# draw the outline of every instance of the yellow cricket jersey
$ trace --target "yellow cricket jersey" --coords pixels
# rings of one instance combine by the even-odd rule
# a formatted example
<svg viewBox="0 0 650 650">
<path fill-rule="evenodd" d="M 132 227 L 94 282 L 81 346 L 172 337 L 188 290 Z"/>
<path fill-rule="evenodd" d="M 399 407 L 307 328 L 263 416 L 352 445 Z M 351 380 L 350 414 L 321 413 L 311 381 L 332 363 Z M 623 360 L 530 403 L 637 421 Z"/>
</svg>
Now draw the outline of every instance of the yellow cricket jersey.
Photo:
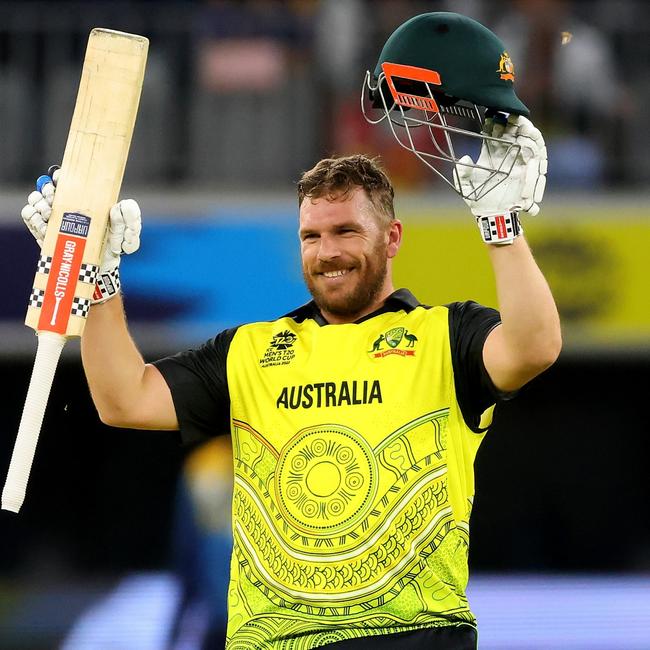
<svg viewBox="0 0 650 650">
<path fill-rule="evenodd" d="M 488 333 L 498 322 L 498 313 L 471 303 L 425 308 L 403 289 L 392 295 L 384 309 L 353 324 L 327 325 L 311 306 L 275 321 L 244 325 L 230 331 L 228 347 L 186 353 L 157 363 L 170 385 L 181 425 L 207 436 L 220 406 L 228 405 L 234 460 L 233 549 L 229 595 L 228 650 L 275 650 L 316 648 L 341 640 L 475 621 L 466 599 L 469 520 L 474 489 L 473 464 L 495 397 L 478 354 Z M 190 396 L 189 385 L 200 394 Z"/>
</svg>

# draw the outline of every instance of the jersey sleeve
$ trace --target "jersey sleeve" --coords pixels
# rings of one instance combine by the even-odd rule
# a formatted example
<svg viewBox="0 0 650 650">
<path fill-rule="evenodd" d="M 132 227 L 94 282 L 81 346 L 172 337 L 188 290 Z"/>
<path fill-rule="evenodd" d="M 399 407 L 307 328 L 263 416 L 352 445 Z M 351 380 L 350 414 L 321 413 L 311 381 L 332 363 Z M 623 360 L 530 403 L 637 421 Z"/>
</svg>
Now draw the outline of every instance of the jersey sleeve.
<svg viewBox="0 0 650 650">
<path fill-rule="evenodd" d="M 230 401 L 227 374 L 227 357 L 231 342 L 238 328 L 233 328 L 222 332 L 196 349 L 192 349 L 155 361 L 153 365 L 161 372 L 170 389 L 172 396 L 183 442 L 191 442 L 200 441 L 221 434 L 229 432 L 229 421 Z"/>
<path fill-rule="evenodd" d="M 471 430 L 477 433 L 484 431 L 479 425 L 482 413 L 499 400 L 511 398 L 515 393 L 503 393 L 495 387 L 485 367 L 483 359 L 483 347 L 488 334 L 501 322 L 499 312 L 495 309 L 483 306 L 473 301 L 452 303 L 448 305 L 449 315 L 450 342 L 455 385 L 458 402 L 465 421 Z"/>
</svg>

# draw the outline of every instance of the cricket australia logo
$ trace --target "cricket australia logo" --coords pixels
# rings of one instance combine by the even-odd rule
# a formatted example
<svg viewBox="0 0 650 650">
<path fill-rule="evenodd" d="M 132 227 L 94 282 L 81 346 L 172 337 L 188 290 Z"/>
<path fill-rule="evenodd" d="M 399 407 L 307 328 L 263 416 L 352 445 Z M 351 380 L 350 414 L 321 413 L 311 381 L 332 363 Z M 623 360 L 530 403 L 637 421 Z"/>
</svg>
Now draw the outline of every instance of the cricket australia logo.
<svg viewBox="0 0 650 650">
<path fill-rule="evenodd" d="M 411 333 L 404 327 L 395 327 L 379 335 L 372 343 L 372 347 L 367 353 L 374 358 L 382 358 L 389 355 L 410 356 L 415 356 L 415 349 L 418 339 L 416 335 Z"/>
<path fill-rule="evenodd" d="M 271 340 L 263 356 L 259 361 L 261 367 L 288 365 L 294 358 L 296 353 L 293 346 L 298 337 L 293 333 L 288 330 L 284 330 L 275 334 Z"/>
</svg>

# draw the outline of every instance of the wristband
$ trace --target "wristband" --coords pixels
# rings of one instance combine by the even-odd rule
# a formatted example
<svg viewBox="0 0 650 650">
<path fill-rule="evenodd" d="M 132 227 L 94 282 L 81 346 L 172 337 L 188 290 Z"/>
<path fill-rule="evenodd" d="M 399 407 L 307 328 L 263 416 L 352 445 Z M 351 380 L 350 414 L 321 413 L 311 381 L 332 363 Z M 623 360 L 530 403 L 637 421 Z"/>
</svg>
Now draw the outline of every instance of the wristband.
<svg viewBox="0 0 650 650">
<path fill-rule="evenodd" d="M 503 245 L 512 244 L 515 238 L 523 234 L 523 229 L 519 220 L 517 211 L 512 211 L 476 216 L 476 221 L 483 240 L 486 243 L 496 245 Z"/>
<path fill-rule="evenodd" d="M 121 285 L 119 273 L 119 269 L 117 267 L 107 272 L 98 274 L 91 304 L 98 304 L 106 301 L 114 296 L 120 291 Z"/>
</svg>

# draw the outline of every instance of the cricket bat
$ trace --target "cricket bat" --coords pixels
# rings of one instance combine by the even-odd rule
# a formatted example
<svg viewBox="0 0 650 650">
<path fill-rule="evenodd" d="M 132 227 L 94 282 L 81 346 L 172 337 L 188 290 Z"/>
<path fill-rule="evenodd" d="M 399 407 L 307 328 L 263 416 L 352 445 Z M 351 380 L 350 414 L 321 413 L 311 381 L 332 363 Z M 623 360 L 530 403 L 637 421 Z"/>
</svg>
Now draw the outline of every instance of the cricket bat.
<svg viewBox="0 0 650 650">
<path fill-rule="evenodd" d="M 140 98 L 148 49 L 148 39 L 138 35 L 97 28 L 90 31 L 76 103 L 65 149 L 45 239 L 43 243 L 28 307 L 25 323 L 37 332 L 37 351 L 23 412 L 2 496 L 1 508 L 18 513 L 22 506 L 33 459 L 56 368 L 63 348 L 68 338 L 82 335 L 94 290 L 108 224 L 109 209 L 117 201 L 126 164 Z"/>
</svg>

